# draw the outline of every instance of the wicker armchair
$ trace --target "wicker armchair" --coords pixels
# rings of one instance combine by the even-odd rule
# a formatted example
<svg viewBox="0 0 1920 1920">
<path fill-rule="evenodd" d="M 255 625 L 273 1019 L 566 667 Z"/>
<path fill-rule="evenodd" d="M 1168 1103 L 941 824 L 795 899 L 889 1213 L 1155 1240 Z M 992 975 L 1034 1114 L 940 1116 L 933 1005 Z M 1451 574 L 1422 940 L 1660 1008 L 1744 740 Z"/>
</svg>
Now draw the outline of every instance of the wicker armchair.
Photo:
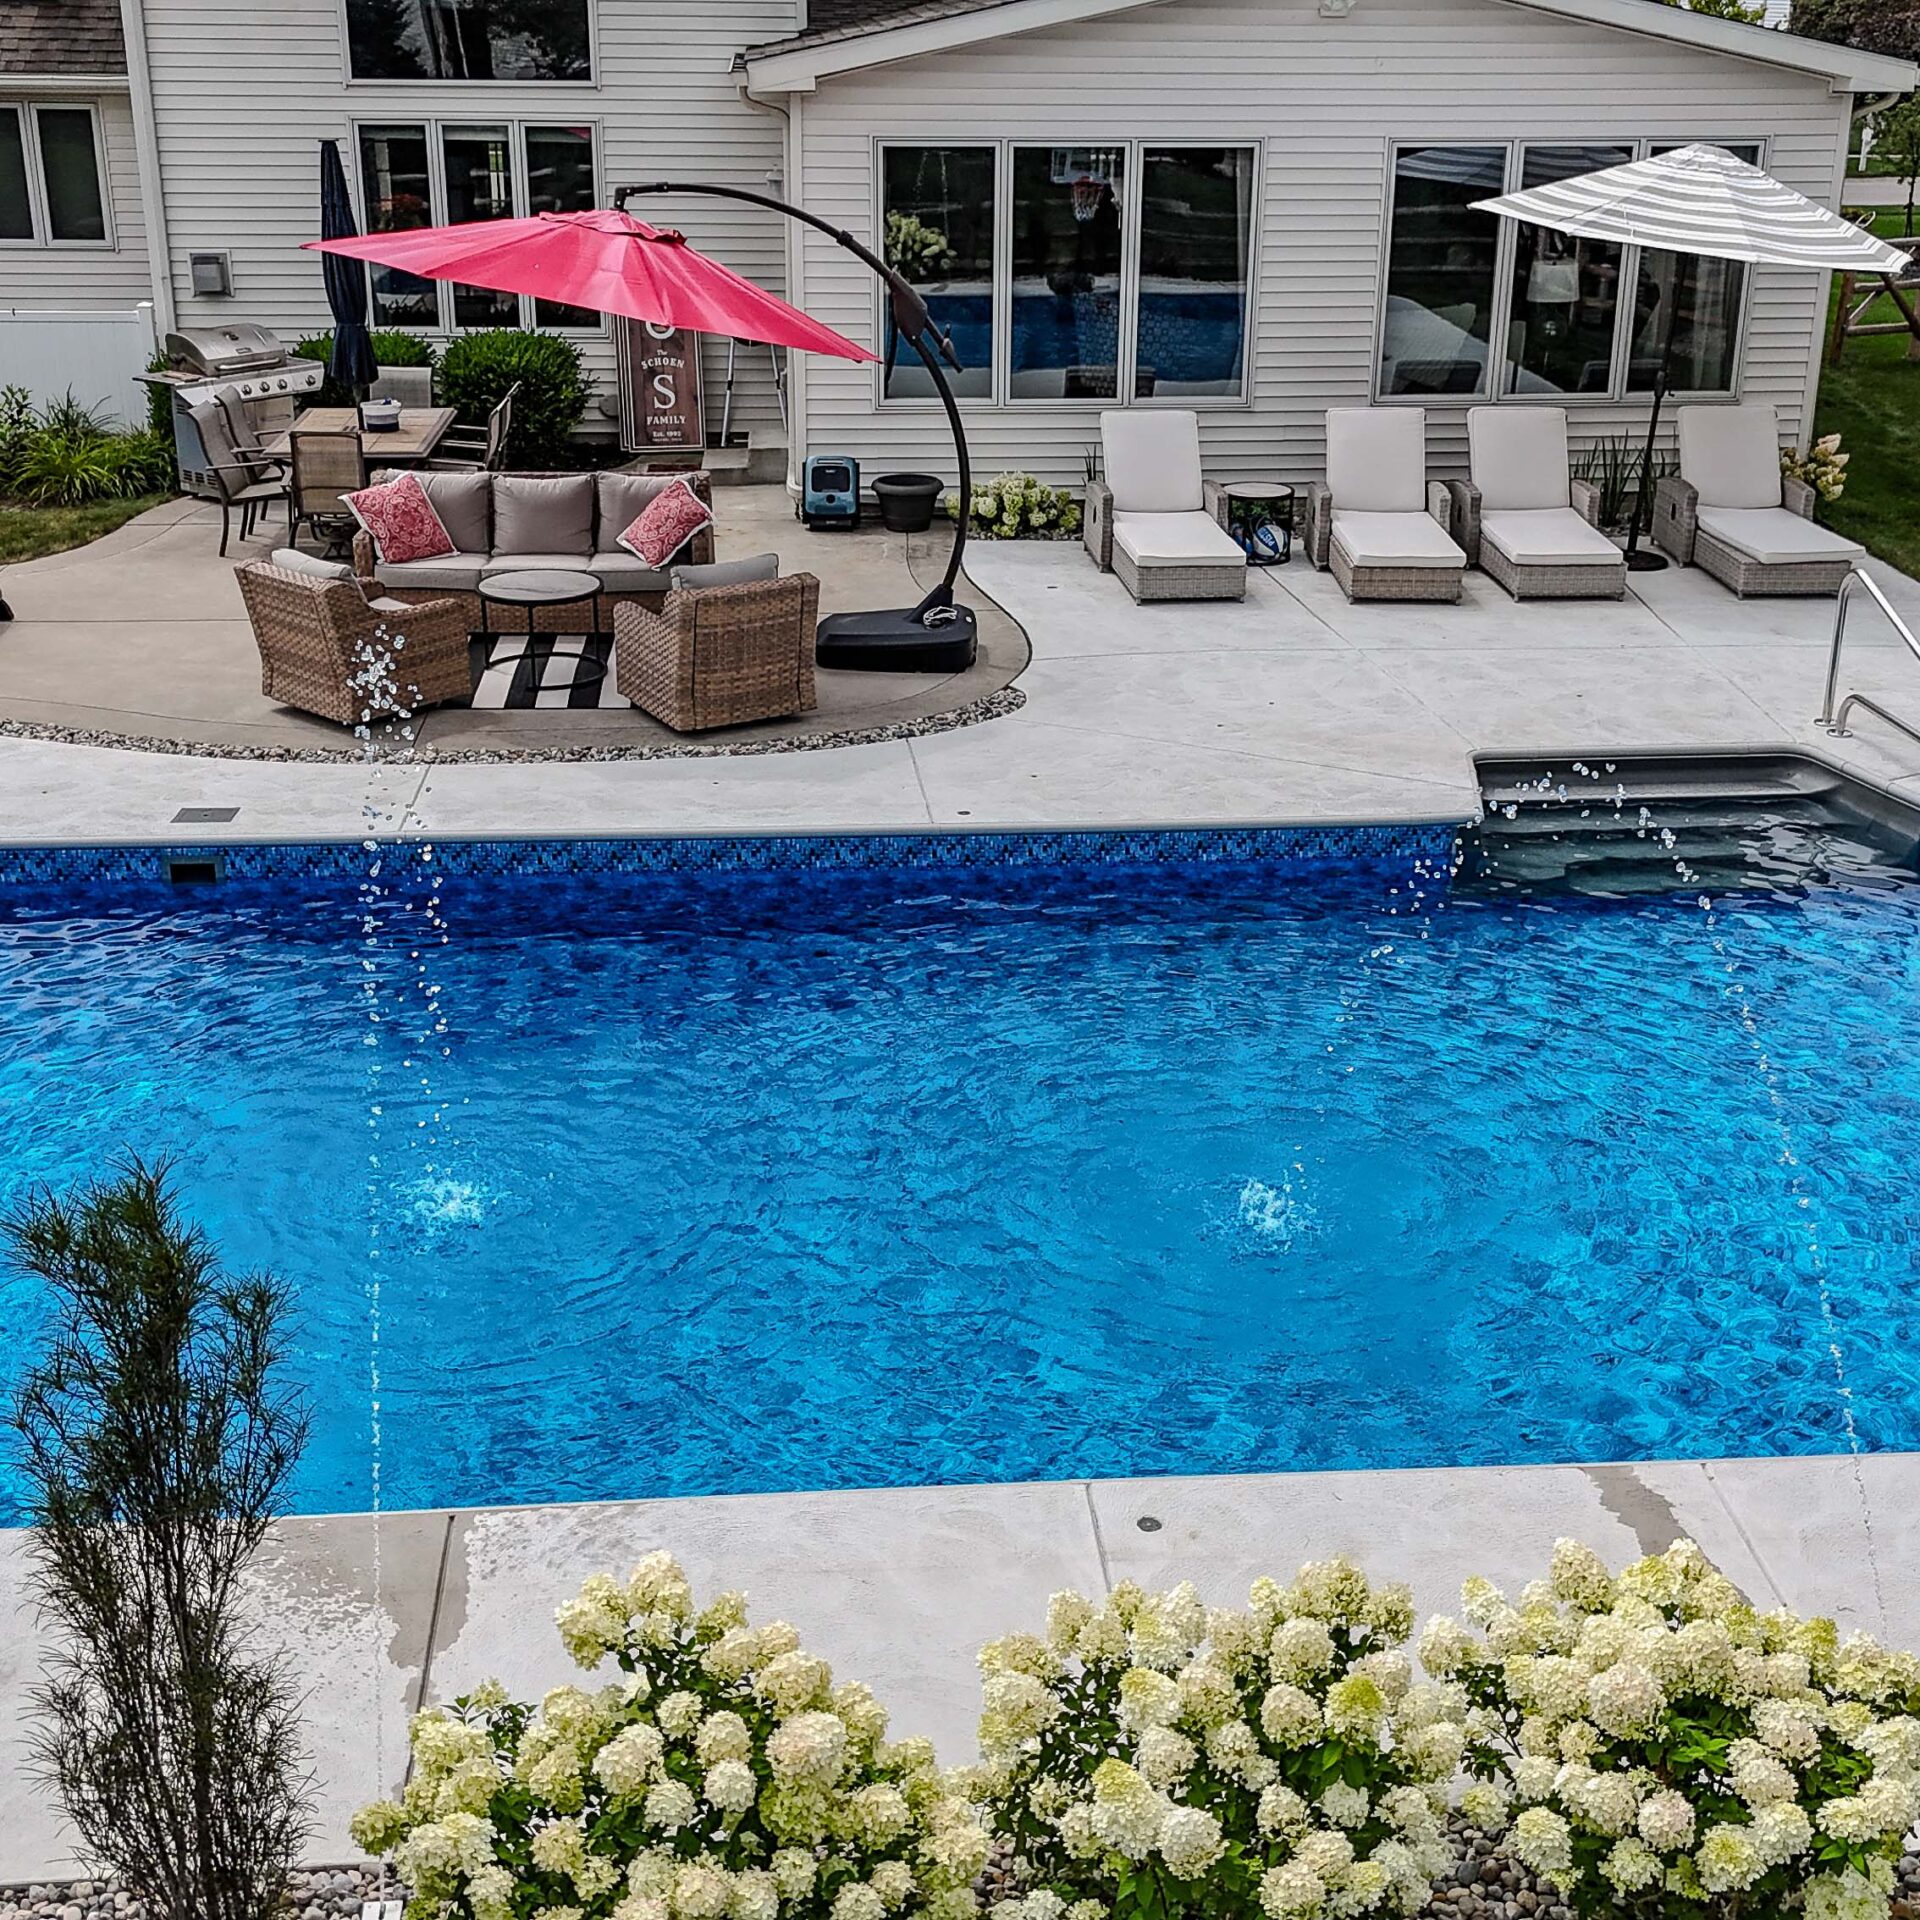
<svg viewBox="0 0 1920 1920">
<path fill-rule="evenodd" d="M 255 560 L 235 568 L 261 657 L 263 693 L 280 703 L 346 725 L 401 716 L 424 707 L 470 697 L 472 686 L 467 618 L 455 597 L 411 606 L 371 604 L 353 580 L 326 580 Z"/>
<path fill-rule="evenodd" d="M 750 584 L 672 590 L 658 613 L 630 600 L 614 610 L 616 687 L 631 703 L 680 733 L 807 713 L 816 707 L 814 653 L 819 584 L 813 575 L 802 573 Z"/>
<path fill-rule="evenodd" d="M 1654 542 L 1682 565 L 1696 564 L 1741 597 L 1761 595 L 1834 596 L 1865 553 L 1864 547 L 1814 523 L 1815 493 L 1808 484 L 1780 473 L 1778 421 L 1771 405 L 1751 403 L 1735 407 L 1686 406 L 1678 415 L 1680 471 L 1657 482 L 1652 519 Z"/>
</svg>

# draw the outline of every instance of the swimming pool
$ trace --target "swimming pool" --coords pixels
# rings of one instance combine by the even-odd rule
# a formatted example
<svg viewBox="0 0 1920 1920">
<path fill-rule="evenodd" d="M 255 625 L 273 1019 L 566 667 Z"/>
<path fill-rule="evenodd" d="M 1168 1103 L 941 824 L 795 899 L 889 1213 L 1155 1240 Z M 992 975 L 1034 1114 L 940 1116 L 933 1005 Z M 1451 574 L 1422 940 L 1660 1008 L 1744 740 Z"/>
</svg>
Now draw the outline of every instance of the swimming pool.
<svg viewBox="0 0 1920 1920">
<path fill-rule="evenodd" d="M 0 1200 L 86 1175 L 120 1147 L 174 1155 L 181 1192 L 236 1266 L 276 1268 L 299 1292 L 298 1367 L 317 1414 L 297 1493 L 303 1511 L 365 1508 L 372 1483 L 370 1364 L 378 1318 L 382 1500 L 388 1507 L 1069 1476 L 1829 1451 L 1848 1445 L 1834 1350 L 1864 1447 L 1920 1447 L 1920 1347 L 1912 1179 L 1920 1160 L 1920 886 L 1877 867 L 1718 895 L 1504 891 L 1390 863 L 1284 875 L 1253 865 L 442 879 L 389 861 L 379 892 L 320 876 L 183 891 L 0 889 Z M 18 1275 L 0 1282 L 0 1373 L 12 1378 L 45 1304 Z"/>
</svg>

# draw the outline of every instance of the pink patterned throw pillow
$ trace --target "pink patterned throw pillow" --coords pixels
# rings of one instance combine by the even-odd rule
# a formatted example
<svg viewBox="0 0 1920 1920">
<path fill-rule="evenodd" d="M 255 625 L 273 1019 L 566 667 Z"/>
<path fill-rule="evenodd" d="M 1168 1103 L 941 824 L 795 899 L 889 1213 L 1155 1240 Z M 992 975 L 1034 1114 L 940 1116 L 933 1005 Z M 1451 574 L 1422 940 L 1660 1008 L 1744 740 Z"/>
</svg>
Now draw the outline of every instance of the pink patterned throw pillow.
<svg viewBox="0 0 1920 1920">
<path fill-rule="evenodd" d="M 657 494 L 618 538 L 618 544 L 654 569 L 659 570 L 713 519 L 712 512 L 685 480 L 679 480 Z"/>
<path fill-rule="evenodd" d="M 393 481 L 341 496 L 362 527 L 373 537 L 379 560 L 386 565 L 439 558 L 458 550 L 416 476 L 404 473 Z"/>
</svg>

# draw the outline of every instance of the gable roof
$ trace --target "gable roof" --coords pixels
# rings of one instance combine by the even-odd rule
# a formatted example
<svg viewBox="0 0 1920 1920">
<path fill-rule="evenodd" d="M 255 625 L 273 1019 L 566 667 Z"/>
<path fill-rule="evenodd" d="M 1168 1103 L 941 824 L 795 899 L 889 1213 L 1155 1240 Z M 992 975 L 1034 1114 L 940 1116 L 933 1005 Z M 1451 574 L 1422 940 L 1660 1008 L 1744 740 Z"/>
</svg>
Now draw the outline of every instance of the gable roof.
<svg viewBox="0 0 1920 1920">
<path fill-rule="evenodd" d="M 5 0 L 0 6 L 0 76 L 31 76 L 123 75 L 127 72 L 119 0 Z"/>
<path fill-rule="evenodd" d="M 1158 0 L 810 0 L 808 29 L 798 35 L 746 49 L 742 62 L 755 92 L 810 91 L 823 77 L 1155 4 Z M 1836 93 L 1900 93 L 1920 86 L 1920 69 L 1908 62 L 1697 12 L 1657 0 L 1503 0 L 1507 4 L 1603 25 L 1826 78 Z"/>
</svg>

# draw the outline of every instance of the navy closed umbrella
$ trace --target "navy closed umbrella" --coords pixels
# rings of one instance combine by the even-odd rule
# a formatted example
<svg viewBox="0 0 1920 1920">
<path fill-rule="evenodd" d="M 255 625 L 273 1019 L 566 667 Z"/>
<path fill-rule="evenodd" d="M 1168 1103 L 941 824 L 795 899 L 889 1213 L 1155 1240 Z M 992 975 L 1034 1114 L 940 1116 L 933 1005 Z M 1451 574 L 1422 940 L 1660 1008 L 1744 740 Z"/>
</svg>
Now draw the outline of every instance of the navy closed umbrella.
<svg viewBox="0 0 1920 1920">
<path fill-rule="evenodd" d="M 377 375 L 375 356 L 367 325 L 367 296 L 364 268 L 359 261 L 326 253 L 322 256 L 324 282 L 334 326 L 329 371 L 335 383 L 357 394 L 363 393 Z M 343 163 L 336 141 L 321 142 L 321 234 L 326 239 L 354 238 L 357 229 Z"/>
</svg>

